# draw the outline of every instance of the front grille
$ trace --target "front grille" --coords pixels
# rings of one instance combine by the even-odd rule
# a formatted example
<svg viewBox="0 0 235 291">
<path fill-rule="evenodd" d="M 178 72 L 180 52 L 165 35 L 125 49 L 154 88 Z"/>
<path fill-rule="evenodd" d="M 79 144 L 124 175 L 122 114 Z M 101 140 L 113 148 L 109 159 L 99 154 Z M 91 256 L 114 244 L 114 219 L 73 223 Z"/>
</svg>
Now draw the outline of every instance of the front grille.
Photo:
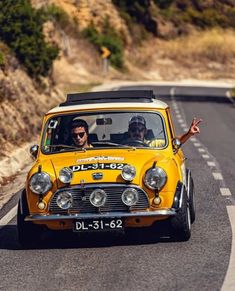
<svg viewBox="0 0 235 291">
<path fill-rule="evenodd" d="M 79 186 L 68 188 L 64 188 L 57 191 L 54 195 L 51 201 L 49 206 L 49 210 L 52 214 L 83 213 L 97 213 L 97 208 L 92 205 L 89 200 L 90 194 L 96 189 L 102 189 L 106 192 L 107 196 L 106 204 L 102 207 L 99 208 L 99 212 L 113 212 L 135 210 L 144 210 L 149 207 L 149 201 L 147 195 L 144 190 L 138 187 L 133 186 L 119 185 L 103 185 L 97 184 L 96 187 L 93 183 L 93 185 L 86 185 L 83 189 Z M 139 197 L 137 204 L 131 207 L 127 207 L 121 200 L 121 196 L 124 190 L 131 187 L 134 188 L 138 191 Z M 68 191 L 72 194 L 73 198 L 73 206 L 68 210 L 64 210 L 58 207 L 57 202 L 56 204 L 56 199 L 58 194 L 63 191 Z"/>
</svg>

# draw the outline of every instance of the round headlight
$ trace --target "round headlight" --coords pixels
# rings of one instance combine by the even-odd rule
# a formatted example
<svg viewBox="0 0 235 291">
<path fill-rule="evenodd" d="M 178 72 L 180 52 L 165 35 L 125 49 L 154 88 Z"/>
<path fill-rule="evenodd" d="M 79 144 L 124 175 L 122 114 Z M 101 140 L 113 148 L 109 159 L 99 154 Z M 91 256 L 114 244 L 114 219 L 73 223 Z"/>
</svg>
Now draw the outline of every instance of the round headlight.
<svg viewBox="0 0 235 291">
<path fill-rule="evenodd" d="M 73 177 L 73 173 L 72 169 L 68 168 L 69 167 L 65 167 L 61 169 L 59 173 L 59 179 L 61 182 L 67 184 L 65 183 L 70 183 Z"/>
<path fill-rule="evenodd" d="M 165 185 L 167 178 L 165 171 L 161 168 L 157 167 L 156 168 L 152 168 L 147 171 L 144 180 L 144 182 L 147 187 L 153 190 L 159 190 Z"/>
<path fill-rule="evenodd" d="M 135 178 L 136 174 L 136 170 L 134 166 L 130 165 L 125 165 L 122 170 L 121 175 L 123 179 L 127 181 L 131 181 Z"/>
<path fill-rule="evenodd" d="M 139 196 L 138 192 L 137 190 L 132 188 L 129 188 L 125 190 L 122 194 L 121 198 L 123 203 L 128 206 L 132 206 L 136 204 L 138 202 Z"/>
<path fill-rule="evenodd" d="M 50 177 L 47 173 L 43 172 L 36 172 L 31 178 L 29 184 L 29 186 L 32 192 L 39 195 L 44 194 L 51 189 L 52 185 L 52 183 Z"/>
<path fill-rule="evenodd" d="M 104 190 L 100 189 L 95 189 L 97 190 L 94 190 L 91 194 L 89 198 L 91 204 L 96 207 L 100 207 L 104 206 L 105 202 L 106 202 L 107 196 Z"/>
<path fill-rule="evenodd" d="M 66 191 L 62 192 L 61 191 L 58 195 L 56 200 L 57 204 L 60 208 L 65 210 L 70 208 L 71 207 L 72 207 L 73 202 L 73 198 L 71 193 Z"/>
</svg>

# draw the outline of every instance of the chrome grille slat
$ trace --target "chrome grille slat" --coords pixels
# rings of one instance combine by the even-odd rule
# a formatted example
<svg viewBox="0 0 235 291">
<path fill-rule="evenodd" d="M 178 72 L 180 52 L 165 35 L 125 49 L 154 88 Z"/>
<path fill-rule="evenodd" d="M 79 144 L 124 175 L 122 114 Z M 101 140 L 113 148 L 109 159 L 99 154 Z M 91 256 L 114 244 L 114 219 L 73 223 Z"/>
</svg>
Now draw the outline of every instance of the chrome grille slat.
<svg viewBox="0 0 235 291">
<path fill-rule="evenodd" d="M 131 207 L 131 210 L 143 210 L 149 207 L 149 201 L 146 193 L 142 189 L 135 186 L 128 186 L 120 184 L 116 185 L 102 184 L 97 184 L 95 185 L 89 185 L 83 189 L 77 186 L 73 188 L 67 188 L 59 189 L 54 195 L 50 202 L 49 209 L 52 214 L 71 213 L 97 213 L 97 208 L 91 205 L 89 201 L 89 197 L 92 192 L 93 191 L 98 188 L 102 189 L 106 192 L 107 196 L 107 200 L 106 205 L 100 208 L 100 212 L 125 211 L 129 211 L 129 208 L 122 203 L 121 196 L 124 190 L 128 188 L 134 188 L 138 191 L 139 195 L 139 200 L 135 206 Z M 68 191 L 72 194 L 74 203 L 72 208 L 67 211 L 61 209 L 57 206 L 56 199 L 58 194 L 63 191 Z M 82 196 L 86 198 L 86 200 L 82 200 Z"/>
</svg>

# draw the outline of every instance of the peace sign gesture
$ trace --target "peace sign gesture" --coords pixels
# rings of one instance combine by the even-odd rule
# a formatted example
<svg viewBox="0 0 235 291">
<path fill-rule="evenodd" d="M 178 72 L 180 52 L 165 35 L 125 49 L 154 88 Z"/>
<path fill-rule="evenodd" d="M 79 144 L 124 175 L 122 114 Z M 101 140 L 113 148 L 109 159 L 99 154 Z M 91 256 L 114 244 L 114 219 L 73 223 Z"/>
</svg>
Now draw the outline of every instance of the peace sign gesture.
<svg viewBox="0 0 235 291">
<path fill-rule="evenodd" d="M 199 123 L 202 122 L 202 119 L 199 119 L 193 118 L 191 125 L 189 129 L 189 133 L 192 135 L 197 134 L 195 133 L 200 133 L 200 130 L 198 126 Z"/>
</svg>

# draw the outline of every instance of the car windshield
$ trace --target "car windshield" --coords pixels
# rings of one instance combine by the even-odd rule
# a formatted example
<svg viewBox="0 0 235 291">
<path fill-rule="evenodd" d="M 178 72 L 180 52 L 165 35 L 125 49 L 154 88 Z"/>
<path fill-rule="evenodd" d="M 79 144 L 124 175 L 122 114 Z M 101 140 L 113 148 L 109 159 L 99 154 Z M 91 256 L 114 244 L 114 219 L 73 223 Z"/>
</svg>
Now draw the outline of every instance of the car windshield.
<svg viewBox="0 0 235 291">
<path fill-rule="evenodd" d="M 161 149 L 167 146 L 167 142 L 164 122 L 161 114 L 150 112 L 134 112 L 110 112 L 82 114 L 70 114 L 54 116 L 48 120 L 45 127 L 42 142 L 42 151 L 45 153 L 51 153 L 81 150 L 94 150 L 100 148 L 136 148 Z"/>
</svg>

